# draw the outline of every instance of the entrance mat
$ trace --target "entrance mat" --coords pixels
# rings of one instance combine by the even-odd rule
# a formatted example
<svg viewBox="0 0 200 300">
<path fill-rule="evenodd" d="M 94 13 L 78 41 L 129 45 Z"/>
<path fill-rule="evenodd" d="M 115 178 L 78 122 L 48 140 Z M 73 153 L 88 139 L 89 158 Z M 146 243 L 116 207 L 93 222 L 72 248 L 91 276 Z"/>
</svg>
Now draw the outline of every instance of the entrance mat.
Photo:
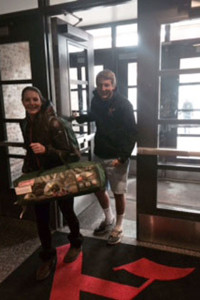
<svg viewBox="0 0 200 300">
<path fill-rule="evenodd" d="M 111 299 L 128 300 L 132 299 L 155 300 L 173 300 L 171 299 L 184 300 L 199 299 L 200 291 L 200 259 L 195 257 L 179 254 L 138 246 L 123 244 L 122 243 L 114 246 L 107 246 L 106 241 L 93 238 L 85 237 L 83 247 L 83 251 L 75 262 L 68 264 L 63 263 L 63 259 L 69 247 L 66 233 L 56 232 L 53 236 L 53 242 L 57 249 L 57 263 L 54 270 L 49 278 L 41 282 L 36 282 L 35 277 L 36 269 L 39 263 L 38 253 L 39 249 L 34 253 L 17 269 L 0 284 L 0 299 L 7 300 L 83 300 L 94 300 Z"/>
</svg>

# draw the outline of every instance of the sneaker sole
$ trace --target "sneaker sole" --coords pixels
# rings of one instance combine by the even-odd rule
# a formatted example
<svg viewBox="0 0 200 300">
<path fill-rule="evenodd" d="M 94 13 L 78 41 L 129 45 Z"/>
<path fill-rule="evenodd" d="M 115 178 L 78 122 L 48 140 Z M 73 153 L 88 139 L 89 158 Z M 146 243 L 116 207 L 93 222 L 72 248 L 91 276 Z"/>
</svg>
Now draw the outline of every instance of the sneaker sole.
<svg viewBox="0 0 200 300">
<path fill-rule="evenodd" d="M 110 245 L 115 245 L 121 242 L 121 237 L 120 239 L 114 242 L 107 241 L 107 244 Z"/>
<path fill-rule="evenodd" d="M 107 243 L 109 245 L 115 245 L 121 242 L 121 240 L 123 236 L 123 232 L 122 232 L 118 240 L 114 241 L 113 242 L 108 240 Z"/>
</svg>

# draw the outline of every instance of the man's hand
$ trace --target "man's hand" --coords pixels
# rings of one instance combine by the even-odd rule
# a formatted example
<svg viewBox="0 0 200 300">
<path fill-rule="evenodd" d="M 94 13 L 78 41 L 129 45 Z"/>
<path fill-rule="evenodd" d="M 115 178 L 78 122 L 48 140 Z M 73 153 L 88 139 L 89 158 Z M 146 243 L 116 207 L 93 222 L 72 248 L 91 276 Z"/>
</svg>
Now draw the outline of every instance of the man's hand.
<svg viewBox="0 0 200 300">
<path fill-rule="evenodd" d="M 44 154 L 46 151 L 45 145 L 44 147 L 42 144 L 38 143 L 31 143 L 30 146 L 34 153 L 37 154 Z"/>
<path fill-rule="evenodd" d="M 118 159 L 116 159 L 112 161 L 111 165 L 115 167 L 119 166 L 121 163 Z"/>
</svg>

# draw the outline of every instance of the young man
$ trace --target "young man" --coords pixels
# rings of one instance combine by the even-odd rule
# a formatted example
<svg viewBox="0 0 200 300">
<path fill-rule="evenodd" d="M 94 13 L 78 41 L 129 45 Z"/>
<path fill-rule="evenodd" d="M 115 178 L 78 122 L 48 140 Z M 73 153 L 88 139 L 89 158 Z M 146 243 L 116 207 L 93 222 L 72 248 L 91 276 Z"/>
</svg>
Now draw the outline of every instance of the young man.
<svg viewBox="0 0 200 300">
<path fill-rule="evenodd" d="M 110 186 L 115 198 L 116 216 L 116 221 L 111 209 L 110 200 L 107 191 L 103 190 L 96 193 L 96 195 L 103 210 L 105 215 L 105 219 L 100 224 L 94 231 L 94 235 L 102 235 L 108 232 L 110 232 L 108 239 L 108 244 L 112 245 L 120 242 L 123 231 L 123 219 L 125 211 L 125 195 L 127 188 L 127 182 L 129 166 L 129 160 L 135 144 L 137 131 L 134 117 L 133 108 L 130 102 L 116 91 L 116 78 L 114 73 L 109 70 L 103 70 L 96 76 L 96 83 L 97 87 L 94 92 L 94 96 L 91 103 L 91 111 L 86 115 L 82 115 L 75 118 L 79 124 L 88 121 L 95 121 L 96 125 L 95 144 L 94 150 L 95 160 L 101 162 L 104 167 Z"/>
</svg>

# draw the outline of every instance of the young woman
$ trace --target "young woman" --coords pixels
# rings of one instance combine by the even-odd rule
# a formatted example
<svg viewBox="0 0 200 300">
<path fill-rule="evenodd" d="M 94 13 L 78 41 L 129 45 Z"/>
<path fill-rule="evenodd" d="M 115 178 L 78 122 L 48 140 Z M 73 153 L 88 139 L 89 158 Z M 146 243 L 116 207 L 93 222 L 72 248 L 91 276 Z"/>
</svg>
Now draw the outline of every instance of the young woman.
<svg viewBox="0 0 200 300">
<path fill-rule="evenodd" d="M 27 86 L 22 92 L 22 102 L 26 112 L 26 117 L 21 121 L 20 125 L 24 139 L 26 154 L 22 170 L 25 173 L 31 172 L 42 169 L 49 169 L 63 164 L 63 159 L 70 162 L 78 160 L 76 153 L 73 153 L 67 139 L 64 130 L 56 116 L 53 108 L 48 101 L 44 99 L 39 89 Z M 48 277 L 54 265 L 56 257 L 56 250 L 52 246 L 51 232 L 49 227 L 50 215 L 50 204 L 49 202 L 34 204 L 38 232 L 41 243 L 42 249 L 40 256 L 42 263 L 38 269 L 36 275 L 36 280 L 42 280 Z M 68 237 L 71 245 L 69 250 L 66 254 L 64 261 L 68 263 L 73 261 L 77 258 L 81 251 L 81 246 L 83 241 L 83 237 L 80 233 L 79 222 L 73 208 L 74 200 L 73 198 L 67 200 L 62 197 L 56 199 L 63 216 L 66 220 L 70 230 Z"/>
</svg>

